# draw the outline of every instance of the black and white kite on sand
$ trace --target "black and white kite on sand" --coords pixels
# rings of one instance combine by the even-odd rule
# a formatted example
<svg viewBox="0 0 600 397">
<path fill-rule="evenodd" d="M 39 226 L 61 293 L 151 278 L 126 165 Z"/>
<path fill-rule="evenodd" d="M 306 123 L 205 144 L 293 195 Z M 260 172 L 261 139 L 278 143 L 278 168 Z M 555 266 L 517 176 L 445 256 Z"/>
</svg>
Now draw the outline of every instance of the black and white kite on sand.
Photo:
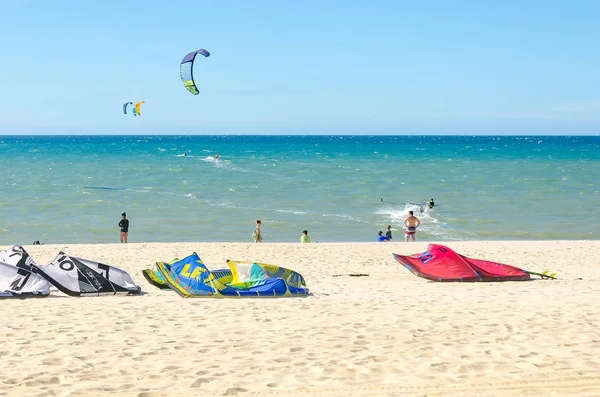
<svg viewBox="0 0 600 397">
<path fill-rule="evenodd" d="M 49 293 L 50 284 L 62 292 L 70 296 L 130 295 L 141 294 L 141 288 L 136 285 L 128 273 L 118 268 L 87 259 L 72 257 L 61 251 L 49 265 L 37 265 L 21 246 L 14 246 L 11 250 L 3 251 L 0 255 L 0 261 L 6 256 L 13 262 L 6 263 L 6 266 L 13 266 L 16 273 L 20 269 L 28 267 L 30 275 L 28 280 L 41 279 L 47 287 L 46 297 Z M 0 271 L 6 273 L 8 278 L 10 268 L 5 269 Z M 0 281 L 0 292 L 4 289 L 4 282 Z M 12 289 L 7 289 L 6 293 L 13 293 Z M 21 263 L 21 268 L 16 264 Z"/>
<path fill-rule="evenodd" d="M 127 295 L 140 294 L 141 288 L 134 283 L 129 274 L 122 270 L 114 267 L 97 262 L 81 258 L 71 257 L 67 254 L 61 251 L 57 256 L 49 265 L 43 266 L 39 266 L 34 270 L 38 273 L 63 293 L 72 296 Z"/>
<path fill-rule="evenodd" d="M 50 283 L 41 276 L 32 272 L 32 265 L 36 265 L 33 260 L 21 246 L 16 245 L 6 251 L 0 251 L 0 298 L 18 298 L 41 297 L 47 297 L 50 293 Z"/>
</svg>

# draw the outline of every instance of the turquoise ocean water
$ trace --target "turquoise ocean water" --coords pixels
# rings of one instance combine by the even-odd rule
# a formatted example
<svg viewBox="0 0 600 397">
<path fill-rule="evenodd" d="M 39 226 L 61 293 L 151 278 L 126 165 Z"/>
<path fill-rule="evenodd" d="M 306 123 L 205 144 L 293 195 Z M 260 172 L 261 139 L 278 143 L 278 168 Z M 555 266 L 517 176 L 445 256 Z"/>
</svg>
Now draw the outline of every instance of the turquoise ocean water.
<svg viewBox="0 0 600 397">
<path fill-rule="evenodd" d="M 392 224 L 395 240 L 402 239 L 402 221 L 411 209 L 423 222 L 416 239 L 428 241 L 477 240 L 600 239 L 599 213 L 600 137 L 411 136 L 1 136 L 0 141 L 1 244 L 31 244 L 35 239 L 45 243 L 99 243 L 118 242 L 120 213 L 126 211 L 131 222 L 129 242 L 250 242 L 255 219 L 262 219 L 264 242 L 297 242 L 304 228 L 315 242 L 374 242 L 378 231 Z M 426 198 L 434 198 L 437 206 L 421 214 L 418 205 Z"/>
</svg>

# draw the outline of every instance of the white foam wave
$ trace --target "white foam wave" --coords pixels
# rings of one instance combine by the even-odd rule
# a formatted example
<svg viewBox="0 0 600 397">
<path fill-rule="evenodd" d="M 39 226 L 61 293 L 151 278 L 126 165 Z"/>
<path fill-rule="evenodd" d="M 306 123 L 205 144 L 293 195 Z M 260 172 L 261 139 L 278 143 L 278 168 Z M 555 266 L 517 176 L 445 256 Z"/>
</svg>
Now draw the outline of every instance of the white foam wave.
<svg viewBox="0 0 600 397">
<path fill-rule="evenodd" d="M 368 223 L 352 216 L 344 214 L 338 214 L 324 213 L 320 216 L 325 217 L 333 217 L 340 218 L 348 220 L 353 221 L 360 223 Z"/>
<path fill-rule="evenodd" d="M 422 206 L 414 203 L 406 203 L 401 206 L 385 206 L 378 209 L 375 214 L 385 217 L 384 222 L 392 225 L 393 230 L 404 230 L 404 221 L 409 215 L 409 211 L 413 211 L 414 215 L 422 222 L 419 228 L 419 232 L 438 238 L 448 238 L 452 239 L 457 237 L 457 233 L 449 228 L 447 223 L 441 220 L 434 209 L 430 209 L 424 205 L 424 212 L 420 212 Z"/>
<path fill-rule="evenodd" d="M 305 211 L 303 211 L 289 210 L 277 209 L 276 212 L 287 213 L 298 215 L 304 215 L 309 213 Z"/>
</svg>

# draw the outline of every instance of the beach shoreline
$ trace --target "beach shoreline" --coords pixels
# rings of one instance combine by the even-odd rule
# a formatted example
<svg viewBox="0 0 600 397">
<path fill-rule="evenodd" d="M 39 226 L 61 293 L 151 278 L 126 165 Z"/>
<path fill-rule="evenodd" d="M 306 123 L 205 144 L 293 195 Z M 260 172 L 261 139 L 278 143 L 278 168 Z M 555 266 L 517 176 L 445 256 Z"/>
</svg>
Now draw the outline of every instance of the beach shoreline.
<svg viewBox="0 0 600 397">
<path fill-rule="evenodd" d="M 424 252 L 429 241 L 380 243 L 160 243 L 23 245 L 37 263 L 48 264 L 60 251 L 125 269 L 142 289 L 143 295 L 72 298 L 53 290 L 48 299 L 2 300 L 4 332 L 0 333 L 0 356 L 4 364 L 0 370 L 0 396 L 94 396 L 108 394 L 139 397 L 193 395 L 283 396 L 296 395 L 325 396 L 590 396 L 600 389 L 600 313 L 595 306 L 600 297 L 600 240 L 546 241 L 476 241 L 440 242 L 464 255 L 513 265 L 528 270 L 557 272 L 557 280 L 491 283 L 435 283 L 416 277 L 394 260 L 391 253 L 410 254 Z M 173 291 L 156 289 L 140 273 L 158 261 L 168 261 L 197 252 L 210 270 L 226 267 L 226 259 L 260 261 L 290 268 L 303 275 L 312 294 L 304 298 L 266 299 L 183 299 Z M 352 273 L 369 274 L 364 277 L 348 277 Z M 2 243 L 1 251 L 11 247 Z"/>
</svg>

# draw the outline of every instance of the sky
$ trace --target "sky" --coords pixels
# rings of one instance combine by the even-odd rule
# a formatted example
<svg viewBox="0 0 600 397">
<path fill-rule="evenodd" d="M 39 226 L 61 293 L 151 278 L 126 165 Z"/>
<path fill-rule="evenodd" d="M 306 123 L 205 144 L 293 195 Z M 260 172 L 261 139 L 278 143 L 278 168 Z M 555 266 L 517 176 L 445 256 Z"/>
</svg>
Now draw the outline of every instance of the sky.
<svg viewBox="0 0 600 397">
<path fill-rule="evenodd" d="M 530 135 L 600 135 L 600 1 L 512 1 L 294 0 L 145 1 L 0 0 L 0 134 L 119 134 L 251 134 Z M 209 58 L 199 57 L 193 68 L 200 95 L 191 95 L 182 85 L 178 67 L 186 53 L 203 47 L 212 53 Z M 140 118 L 122 114 L 123 102 L 145 100 Z"/>
</svg>

